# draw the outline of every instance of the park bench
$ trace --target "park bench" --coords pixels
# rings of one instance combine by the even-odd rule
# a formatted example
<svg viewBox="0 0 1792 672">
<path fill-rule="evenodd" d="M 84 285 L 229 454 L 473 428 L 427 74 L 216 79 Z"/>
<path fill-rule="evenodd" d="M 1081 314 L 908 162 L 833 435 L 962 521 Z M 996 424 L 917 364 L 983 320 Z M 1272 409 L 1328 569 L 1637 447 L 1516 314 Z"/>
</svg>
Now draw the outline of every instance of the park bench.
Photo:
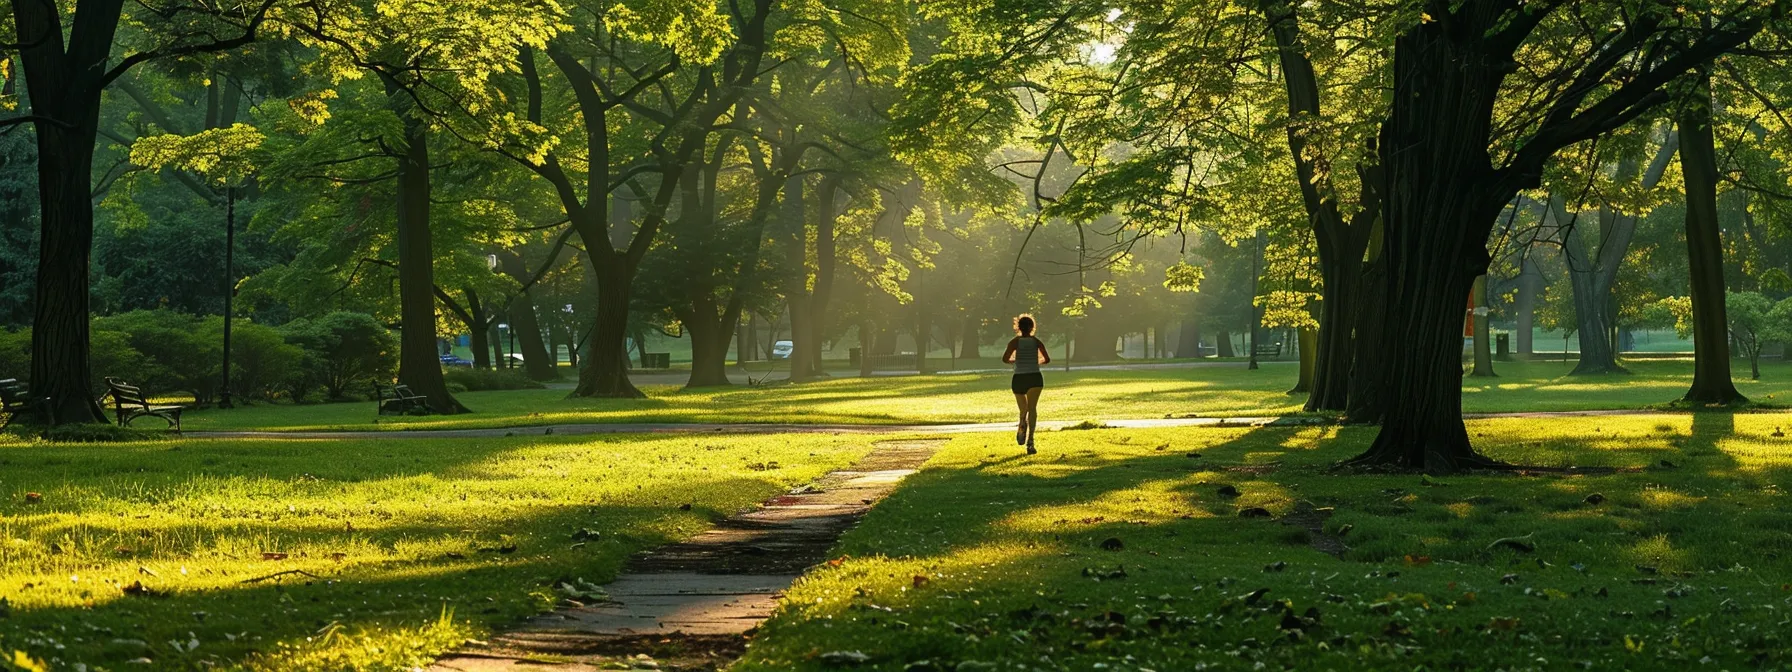
<svg viewBox="0 0 1792 672">
<path fill-rule="evenodd" d="M 133 420 L 146 416 L 159 418 L 168 423 L 168 429 L 177 432 L 181 431 L 181 418 L 185 406 L 163 406 L 153 405 L 144 395 L 141 388 L 108 376 L 105 380 L 109 389 L 108 394 L 112 397 L 117 425 L 128 428 Z"/>
<path fill-rule="evenodd" d="M 374 383 L 378 415 L 426 415 L 431 411 L 426 403 L 427 396 L 414 394 L 407 385 L 386 385 Z"/>
<path fill-rule="evenodd" d="M 1280 358 L 1283 345 L 1279 342 L 1272 343 L 1262 343 L 1255 345 L 1253 353 L 1256 358 Z"/>
<path fill-rule="evenodd" d="M 33 397 L 24 384 L 15 379 L 0 380 L 0 413 L 8 416 L 5 422 L 0 424 L 0 430 L 10 425 L 23 413 L 34 408 L 38 411 L 40 419 L 53 422 L 51 400 L 46 397 Z"/>
</svg>

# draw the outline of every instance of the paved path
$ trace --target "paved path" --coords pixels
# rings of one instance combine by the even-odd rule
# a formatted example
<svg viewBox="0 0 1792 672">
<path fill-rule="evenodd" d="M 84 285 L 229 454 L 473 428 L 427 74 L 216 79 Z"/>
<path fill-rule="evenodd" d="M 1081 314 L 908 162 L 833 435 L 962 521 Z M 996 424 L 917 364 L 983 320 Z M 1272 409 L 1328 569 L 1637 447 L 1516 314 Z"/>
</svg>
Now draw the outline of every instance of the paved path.
<svg viewBox="0 0 1792 672">
<path fill-rule="evenodd" d="M 783 594 L 806 569 L 825 561 L 836 540 L 930 457 L 943 440 L 883 441 L 849 469 L 830 473 L 815 483 L 766 501 L 760 509 L 733 517 L 691 540 L 658 548 L 632 558 L 616 580 L 605 587 L 609 599 L 588 604 L 573 603 L 529 620 L 480 647 L 447 656 L 430 668 L 432 672 L 502 672 L 545 669 L 577 671 L 637 667 L 680 670 L 717 670 L 727 665 L 744 650 L 745 635 L 772 614 Z"/>
<path fill-rule="evenodd" d="M 197 438 L 254 439 L 426 439 L 559 435 L 661 433 L 668 434 L 710 433 L 719 434 L 778 434 L 782 433 L 891 435 L 896 434 L 952 434 L 1014 431 L 1013 422 L 946 424 L 785 424 L 763 423 L 593 423 L 474 429 L 359 431 L 206 431 L 184 432 L 183 436 Z M 1299 426 L 1335 424 L 1335 420 L 1318 416 L 1258 416 L 1254 417 L 1213 417 L 1113 419 L 1095 421 L 1107 427 L 1133 429 L 1203 427 Z M 1549 412 L 1464 413 L 1464 419 L 1595 417 L 1676 413 L 1671 411 L 1629 409 Z M 1040 429 L 1055 432 L 1085 421 L 1045 421 L 1038 424 Z"/>
</svg>

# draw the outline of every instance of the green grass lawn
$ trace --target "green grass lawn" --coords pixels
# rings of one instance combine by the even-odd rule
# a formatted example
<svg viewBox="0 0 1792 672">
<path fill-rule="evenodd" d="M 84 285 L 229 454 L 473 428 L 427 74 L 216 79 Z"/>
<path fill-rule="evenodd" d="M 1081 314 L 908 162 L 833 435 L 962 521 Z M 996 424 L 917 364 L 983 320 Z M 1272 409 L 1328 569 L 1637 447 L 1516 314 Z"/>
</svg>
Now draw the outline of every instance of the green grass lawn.
<svg viewBox="0 0 1792 672">
<path fill-rule="evenodd" d="M 56 670 L 91 669 L 403 670 L 566 597 L 554 587 L 568 581 L 607 582 L 626 557 L 637 550 L 692 536 L 721 518 L 854 460 L 868 450 L 862 439 L 816 436 L 740 437 L 642 437 L 381 442 L 344 440 L 271 442 L 192 440 L 84 445 L 0 442 L 0 670 L 20 651 Z"/>
<path fill-rule="evenodd" d="M 1703 413 L 1582 419 L 1473 421 L 1469 430 L 1487 454 L 1516 463 L 1620 468 L 1604 473 L 1427 477 L 1328 473 L 1327 465 L 1360 451 L 1373 436 L 1372 427 L 1059 431 L 1042 437 L 1040 456 L 1026 457 L 999 435 L 960 436 L 837 546 L 842 562 L 815 570 L 791 591 L 779 613 L 759 631 L 738 671 L 828 670 L 857 651 L 867 670 L 1630 669 L 1784 669 L 1792 658 L 1792 534 L 1784 523 L 1792 480 L 1792 440 L 1771 436 L 1788 416 Z M 1332 510 L 1321 535 L 1346 545 L 1339 558 L 1320 551 L 1306 528 L 1237 514 L 1250 506 L 1288 515 L 1299 503 Z"/>
<path fill-rule="evenodd" d="M 260 429 L 307 430 L 346 429 L 373 430 L 479 428 L 576 423 L 669 422 L 844 423 L 881 424 L 1007 421 L 1015 411 L 1006 373 L 832 379 L 808 384 L 684 391 L 671 386 L 647 387 L 648 400 L 570 399 L 566 390 L 527 390 L 464 393 L 458 397 L 477 413 L 456 416 L 376 417 L 371 402 L 300 405 L 264 404 L 231 410 L 199 409 L 188 414 L 185 428 L 193 431 Z M 1182 369 L 1049 371 L 1040 409 L 1044 419 L 1162 418 L 1169 415 L 1247 416 L 1298 413 L 1305 397 L 1287 395 L 1297 372 L 1292 364 L 1269 364 L 1254 372 L 1240 367 L 1203 367 Z M 1632 374 L 1567 378 L 1573 362 L 1499 362 L 1500 378 L 1465 378 L 1463 407 L 1470 412 L 1641 408 L 1674 402 L 1690 384 L 1691 361 L 1641 360 L 1628 363 Z M 1738 387 L 1756 401 L 1776 405 L 1792 391 L 1792 365 L 1776 361 L 1764 365 L 1762 381 L 1738 380 Z"/>
</svg>

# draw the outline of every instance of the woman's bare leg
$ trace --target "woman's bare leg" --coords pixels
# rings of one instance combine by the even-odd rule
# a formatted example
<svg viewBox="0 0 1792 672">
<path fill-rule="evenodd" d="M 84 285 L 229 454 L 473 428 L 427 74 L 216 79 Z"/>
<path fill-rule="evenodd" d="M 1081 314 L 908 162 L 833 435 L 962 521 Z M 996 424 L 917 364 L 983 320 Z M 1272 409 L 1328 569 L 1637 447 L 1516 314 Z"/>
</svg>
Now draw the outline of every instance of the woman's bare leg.
<svg viewBox="0 0 1792 672">
<path fill-rule="evenodd" d="M 1025 394 L 1015 394 L 1019 415 L 1017 434 L 1017 444 L 1024 443 L 1029 435 L 1029 411 L 1028 396 Z"/>
<path fill-rule="evenodd" d="M 1025 396 L 1025 416 L 1027 420 L 1027 444 L 1031 453 L 1032 451 L 1037 422 L 1037 405 L 1043 388 L 1037 387 L 1028 390 Z"/>
</svg>

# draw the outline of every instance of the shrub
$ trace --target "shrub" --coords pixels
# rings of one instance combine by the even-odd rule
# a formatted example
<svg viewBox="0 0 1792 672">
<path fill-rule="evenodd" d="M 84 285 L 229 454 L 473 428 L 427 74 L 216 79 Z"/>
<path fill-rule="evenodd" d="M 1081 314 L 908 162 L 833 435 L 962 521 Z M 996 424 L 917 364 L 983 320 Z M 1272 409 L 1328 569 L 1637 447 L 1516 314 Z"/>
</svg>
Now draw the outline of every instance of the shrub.
<svg viewBox="0 0 1792 672">
<path fill-rule="evenodd" d="M 106 389 L 103 377 L 114 376 L 130 380 L 149 379 L 162 369 L 148 360 L 132 346 L 127 335 L 108 331 L 93 331 L 91 335 L 91 378 L 88 382 L 90 392 L 97 398 Z M 0 330 L 0 379 L 14 378 L 30 384 L 31 354 L 31 332 L 28 328 L 16 331 Z"/>
<path fill-rule="evenodd" d="M 256 398 L 271 400 L 292 388 L 294 380 L 304 375 L 305 351 L 298 346 L 287 343 L 280 330 L 239 318 L 233 322 L 231 359 L 232 367 L 230 386 L 233 396 L 245 399 Z M 204 334 L 221 344 L 223 323 L 222 317 L 210 317 L 205 320 Z"/>
<path fill-rule="evenodd" d="M 109 331 L 93 331 L 90 335 L 90 355 L 91 377 L 88 388 L 96 398 L 107 390 L 105 377 L 114 377 L 142 386 L 152 381 L 169 380 L 168 368 L 148 358 L 133 346 L 127 334 Z M 182 388 L 163 385 L 161 390 L 150 387 L 144 388 L 146 394 L 156 394 L 169 391 L 177 391 Z"/>
<path fill-rule="evenodd" d="M 30 347 L 31 333 L 28 329 L 15 331 L 0 329 L 0 379 L 11 379 L 28 380 L 30 372 Z"/>
<path fill-rule="evenodd" d="M 530 379 L 517 372 L 504 370 L 486 370 L 467 368 L 455 368 L 445 371 L 444 376 L 449 385 L 459 385 L 468 391 L 540 389 L 546 387 L 539 382 Z"/>
<path fill-rule="evenodd" d="M 301 400 L 311 387 L 322 386 L 330 399 L 344 398 L 353 386 L 391 377 L 397 363 L 398 343 L 389 330 L 370 315 L 351 312 L 335 312 L 313 320 L 296 320 L 282 330 L 287 342 L 302 348 L 306 354 L 302 374 L 296 377 L 291 392 L 294 400 Z"/>
<path fill-rule="evenodd" d="M 146 394 L 155 395 L 181 391 L 190 393 L 198 403 L 211 403 L 220 381 L 222 352 L 221 334 L 203 329 L 200 318 L 166 310 L 141 310 L 95 319 L 93 323 L 95 351 L 93 366 L 97 380 L 109 376 L 124 379 L 143 388 Z M 121 351 L 109 361 L 102 361 L 99 351 L 102 338 L 121 338 L 131 352 Z"/>
</svg>

